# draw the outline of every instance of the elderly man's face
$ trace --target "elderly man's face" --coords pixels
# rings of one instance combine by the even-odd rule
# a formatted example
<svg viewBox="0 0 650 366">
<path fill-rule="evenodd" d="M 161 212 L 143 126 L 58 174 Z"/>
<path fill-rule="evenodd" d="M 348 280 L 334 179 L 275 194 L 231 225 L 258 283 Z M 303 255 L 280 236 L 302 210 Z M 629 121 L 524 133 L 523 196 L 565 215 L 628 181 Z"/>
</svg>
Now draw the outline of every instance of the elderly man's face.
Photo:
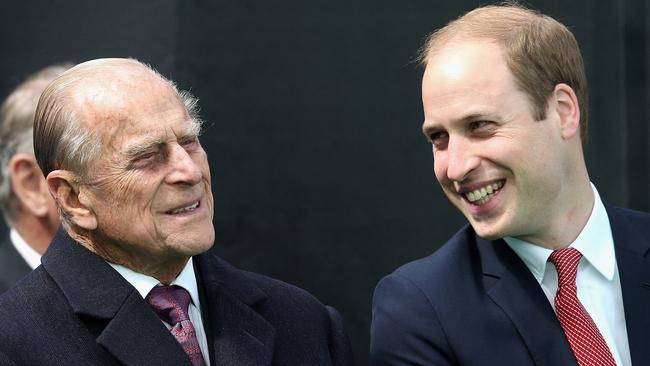
<svg viewBox="0 0 650 366">
<path fill-rule="evenodd" d="M 535 121 L 531 105 L 526 95 L 516 86 L 514 77 L 508 69 L 501 50 L 496 44 L 480 40 L 466 40 L 446 47 L 434 55 L 427 67 L 423 78 L 422 93 L 425 117 L 423 132 L 432 141 L 435 174 L 448 198 L 468 219 L 478 235 L 491 239 L 512 236 L 533 242 L 541 241 L 550 224 L 567 204 L 561 200 L 572 200 L 564 192 L 563 181 L 571 169 L 567 162 L 567 150 L 561 136 L 557 113 L 550 109 L 545 120 Z"/>
<path fill-rule="evenodd" d="M 94 164 L 89 179 L 87 196 L 82 193 L 79 198 L 88 202 L 97 219 L 97 228 L 92 234 L 94 242 L 98 242 L 114 259 L 141 267 L 147 265 L 145 258 L 150 258 L 152 262 L 178 257 L 187 257 L 206 251 L 214 242 L 213 215 L 213 201 L 207 157 L 198 139 L 198 127 L 189 117 L 184 106 L 169 86 L 157 79 L 117 86 L 118 93 L 99 93 L 91 98 L 97 98 L 101 103 L 87 103 L 87 115 L 94 119 L 94 127 L 102 134 L 105 148 L 99 160 Z"/>
</svg>

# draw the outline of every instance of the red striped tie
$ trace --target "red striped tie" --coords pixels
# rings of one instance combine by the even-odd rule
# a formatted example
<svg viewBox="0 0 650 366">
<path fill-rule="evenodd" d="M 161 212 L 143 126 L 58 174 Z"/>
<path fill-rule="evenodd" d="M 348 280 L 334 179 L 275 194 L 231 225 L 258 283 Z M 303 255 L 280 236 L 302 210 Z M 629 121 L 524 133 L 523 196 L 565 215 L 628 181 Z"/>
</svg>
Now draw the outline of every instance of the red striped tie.
<svg viewBox="0 0 650 366">
<path fill-rule="evenodd" d="M 146 298 L 147 301 L 160 318 L 172 326 L 170 331 L 180 344 L 187 355 L 188 355 L 193 366 L 204 366 L 205 364 L 194 328 L 189 318 L 188 312 L 188 308 L 190 301 L 190 295 L 183 287 L 175 286 L 155 286 L 149 293 Z"/>
<path fill-rule="evenodd" d="M 576 277 L 578 264 L 582 256 L 580 252 L 573 248 L 567 248 L 554 251 L 548 259 L 557 267 L 558 276 L 558 288 L 555 299 L 555 308 L 557 316 L 579 365 L 584 366 L 617 366 L 605 341 L 594 322 L 577 297 Z"/>
</svg>

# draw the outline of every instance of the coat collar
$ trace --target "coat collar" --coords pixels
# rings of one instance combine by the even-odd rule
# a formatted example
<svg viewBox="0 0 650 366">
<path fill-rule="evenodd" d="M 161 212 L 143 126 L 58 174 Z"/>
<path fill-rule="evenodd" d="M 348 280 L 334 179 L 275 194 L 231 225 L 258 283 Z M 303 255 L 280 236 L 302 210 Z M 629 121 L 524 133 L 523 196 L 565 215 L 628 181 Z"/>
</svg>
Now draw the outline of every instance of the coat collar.
<svg viewBox="0 0 650 366">
<path fill-rule="evenodd" d="M 552 308 L 535 278 L 522 261 L 503 240 L 489 241 L 477 237 L 477 243 L 480 253 L 483 271 L 483 281 L 488 295 L 504 312 L 510 319 L 519 333 L 536 365 L 541 366 L 564 365 L 576 365 L 576 361 L 567 340 Z"/>
<path fill-rule="evenodd" d="M 189 360 L 180 346 L 136 290 L 102 259 L 76 242 L 61 228 L 55 236 L 48 250 L 42 258 L 42 265 L 60 288 L 75 314 L 97 337 L 97 342 L 116 358 L 126 365 L 156 364 L 165 365 L 178 365 L 189 364 Z"/>
</svg>

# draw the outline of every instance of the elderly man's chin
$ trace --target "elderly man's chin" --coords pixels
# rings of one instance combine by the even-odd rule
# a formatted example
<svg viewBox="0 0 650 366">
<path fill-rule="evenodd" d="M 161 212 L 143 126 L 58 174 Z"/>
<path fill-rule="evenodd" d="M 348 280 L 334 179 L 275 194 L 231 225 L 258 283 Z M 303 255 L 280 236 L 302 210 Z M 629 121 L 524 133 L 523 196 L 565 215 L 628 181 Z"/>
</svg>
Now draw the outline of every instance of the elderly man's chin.
<svg viewBox="0 0 650 366">
<path fill-rule="evenodd" d="M 176 217 L 169 215 L 159 216 L 157 220 L 156 227 L 159 233 L 159 237 L 163 238 L 166 247 L 173 251 L 189 256 L 199 254 L 211 248 L 214 242 L 215 235 L 214 228 L 212 221 L 211 207 L 200 208 L 194 212 Z"/>
<path fill-rule="evenodd" d="M 166 247 L 178 253 L 188 257 L 202 253 L 211 248 L 214 242 L 215 236 L 214 228 L 212 222 L 211 221 L 204 223 L 197 223 L 192 227 L 180 232 L 169 233 L 165 240 L 166 244 Z"/>
</svg>

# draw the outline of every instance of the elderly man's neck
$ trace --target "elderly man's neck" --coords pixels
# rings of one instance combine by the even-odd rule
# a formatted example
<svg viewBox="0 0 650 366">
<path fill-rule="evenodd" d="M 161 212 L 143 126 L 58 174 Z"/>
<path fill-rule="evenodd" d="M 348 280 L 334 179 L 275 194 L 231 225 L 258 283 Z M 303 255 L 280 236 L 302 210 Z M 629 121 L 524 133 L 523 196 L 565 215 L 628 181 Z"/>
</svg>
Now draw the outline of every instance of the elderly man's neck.
<svg viewBox="0 0 650 366">
<path fill-rule="evenodd" d="M 69 235 L 82 246 L 109 262 L 121 265 L 135 271 L 155 278 L 164 284 L 171 284 L 184 268 L 189 260 L 188 256 L 179 256 L 160 258 L 156 255 L 143 253 L 139 254 L 132 252 L 128 253 L 112 245 L 101 245 L 92 241 L 85 235 L 81 235 L 71 230 L 68 230 Z"/>
</svg>

